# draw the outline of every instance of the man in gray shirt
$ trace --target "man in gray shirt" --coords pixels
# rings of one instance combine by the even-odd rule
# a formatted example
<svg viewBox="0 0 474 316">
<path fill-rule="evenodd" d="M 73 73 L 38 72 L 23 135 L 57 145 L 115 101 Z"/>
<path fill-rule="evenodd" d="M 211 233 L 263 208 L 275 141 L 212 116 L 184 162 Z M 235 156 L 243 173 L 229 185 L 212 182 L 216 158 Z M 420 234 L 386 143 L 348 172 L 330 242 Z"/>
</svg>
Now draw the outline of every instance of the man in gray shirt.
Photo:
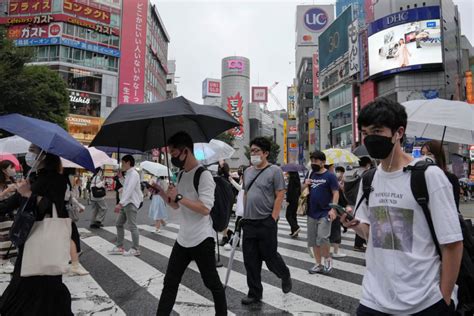
<svg viewBox="0 0 474 316">
<path fill-rule="evenodd" d="M 245 192 L 243 226 L 243 248 L 244 262 L 247 273 L 247 281 L 249 289 L 248 295 L 242 299 L 242 304 L 248 305 L 260 302 L 263 292 L 261 281 L 261 269 L 264 260 L 268 268 L 282 280 L 282 289 L 284 293 L 290 292 L 292 287 L 290 272 L 277 250 L 277 224 L 285 191 L 285 184 L 282 171 L 279 167 L 271 165 L 267 160 L 271 147 L 271 143 L 267 138 L 257 137 L 250 144 L 251 162 L 253 166 L 247 169 L 244 174 L 244 188 Z"/>
</svg>

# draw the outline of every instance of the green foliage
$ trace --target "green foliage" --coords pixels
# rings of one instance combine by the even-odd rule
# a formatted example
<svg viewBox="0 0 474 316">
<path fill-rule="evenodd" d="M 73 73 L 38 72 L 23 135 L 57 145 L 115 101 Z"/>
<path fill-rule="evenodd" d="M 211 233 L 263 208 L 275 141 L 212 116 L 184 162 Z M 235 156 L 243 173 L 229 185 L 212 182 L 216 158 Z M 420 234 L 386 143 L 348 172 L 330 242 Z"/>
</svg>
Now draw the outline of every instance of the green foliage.
<svg viewBox="0 0 474 316">
<path fill-rule="evenodd" d="M 235 139 L 234 135 L 231 134 L 227 132 L 223 132 L 225 133 L 222 133 L 216 137 L 214 138 L 216 139 L 224 142 L 232 147 L 233 147 Z"/>
<path fill-rule="evenodd" d="M 274 142 L 272 137 L 266 137 L 271 143 L 271 149 L 268 158 L 267 158 L 269 162 L 273 164 L 277 163 L 279 152 L 280 154 L 280 146 L 276 143 Z M 244 146 L 245 151 L 245 155 L 250 161 L 250 150 L 249 146 Z"/>
<path fill-rule="evenodd" d="M 24 65 L 32 60 L 32 50 L 16 47 L 6 36 L 5 28 L 0 28 L 0 114 L 17 113 L 37 118 L 55 123 L 65 128 L 66 126 L 65 121 L 69 108 L 68 94 L 66 85 L 62 78 L 55 72 L 44 66 L 30 66 Z"/>
</svg>

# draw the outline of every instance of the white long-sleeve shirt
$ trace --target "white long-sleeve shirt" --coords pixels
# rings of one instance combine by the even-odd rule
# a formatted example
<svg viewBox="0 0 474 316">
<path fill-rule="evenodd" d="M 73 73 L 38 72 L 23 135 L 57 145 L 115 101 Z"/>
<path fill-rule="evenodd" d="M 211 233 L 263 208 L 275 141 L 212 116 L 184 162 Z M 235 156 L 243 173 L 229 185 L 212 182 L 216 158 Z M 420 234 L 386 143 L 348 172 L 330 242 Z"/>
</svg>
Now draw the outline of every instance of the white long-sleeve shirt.
<svg viewBox="0 0 474 316">
<path fill-rule="evenodd" d="M 138 209 L 143 201 L 143 195 L 141 189 L 140 180 L 140 176 L 134 168 L 130 168 L 126 173 L 125 180 L 123 185 L 121 198 L 119 203 L 124 207 L 129 204 L 133 204 Z"/>
</svg>

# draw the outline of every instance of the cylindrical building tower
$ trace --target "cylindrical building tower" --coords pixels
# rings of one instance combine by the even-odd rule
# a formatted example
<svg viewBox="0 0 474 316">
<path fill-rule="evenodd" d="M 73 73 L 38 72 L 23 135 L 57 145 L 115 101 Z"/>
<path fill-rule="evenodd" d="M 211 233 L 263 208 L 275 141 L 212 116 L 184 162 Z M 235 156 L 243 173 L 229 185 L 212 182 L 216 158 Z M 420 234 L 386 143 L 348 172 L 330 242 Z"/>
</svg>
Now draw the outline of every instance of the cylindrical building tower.
<svg viewBox="0 0 474 316">
<path fill-rule="evenodd" d="M 226 57 L 222 61 L 222 107 L 241 123 L 241 127 L 236 128 L 231 131 L 235 138 L 234 146 L 237 151 L 228 163 L 231 168 L 236 168 L 243 164 L 247 165 L 249 162 L 245 155 L 245 150 L 244 146 L 248 146 L 250 141 L 248 109 L 250 92 L 250 63 L 248 58 L 237 56 Z"/>
</svg>

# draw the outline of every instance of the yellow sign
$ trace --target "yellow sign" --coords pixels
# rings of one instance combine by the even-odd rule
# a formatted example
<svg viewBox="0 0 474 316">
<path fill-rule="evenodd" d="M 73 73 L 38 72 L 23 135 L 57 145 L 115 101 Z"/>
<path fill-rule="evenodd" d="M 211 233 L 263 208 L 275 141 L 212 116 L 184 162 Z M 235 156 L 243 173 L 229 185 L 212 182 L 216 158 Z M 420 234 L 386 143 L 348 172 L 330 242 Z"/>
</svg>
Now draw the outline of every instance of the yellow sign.
<svg viewBox="0 0 474 316">
<path fill-rule="evenodd" d="M 287 164 L 288 158 L 287 160 L 288 155 L 288 151 L 287 144 L 288 140 L 287 139 L 288 134 L 287 131 L 287 120 L 284 120 L 283 125 L 283 134 L 284 142 L 283 147 L 284 155 L 283 159 L 285 164 Z"/>
<path fill-rule="evenodd" d="M 474 104 L 473 80 L 472 77 L 473 75 L 471 71 L 467 71 L 465 74 L 466 82 L 466 98 L 468 103 L 473 104 Z"/>
<path fill-rule="evenodd" d="M 82 143 L 88 144 L 93 140 L 95 136 L 98 132 L 103 122 L 103 119 L 96 117 L 83 116 L 79 115 L 70 114 L 66 119 L 69 134 L 77 140 Z"/>
</svg>

